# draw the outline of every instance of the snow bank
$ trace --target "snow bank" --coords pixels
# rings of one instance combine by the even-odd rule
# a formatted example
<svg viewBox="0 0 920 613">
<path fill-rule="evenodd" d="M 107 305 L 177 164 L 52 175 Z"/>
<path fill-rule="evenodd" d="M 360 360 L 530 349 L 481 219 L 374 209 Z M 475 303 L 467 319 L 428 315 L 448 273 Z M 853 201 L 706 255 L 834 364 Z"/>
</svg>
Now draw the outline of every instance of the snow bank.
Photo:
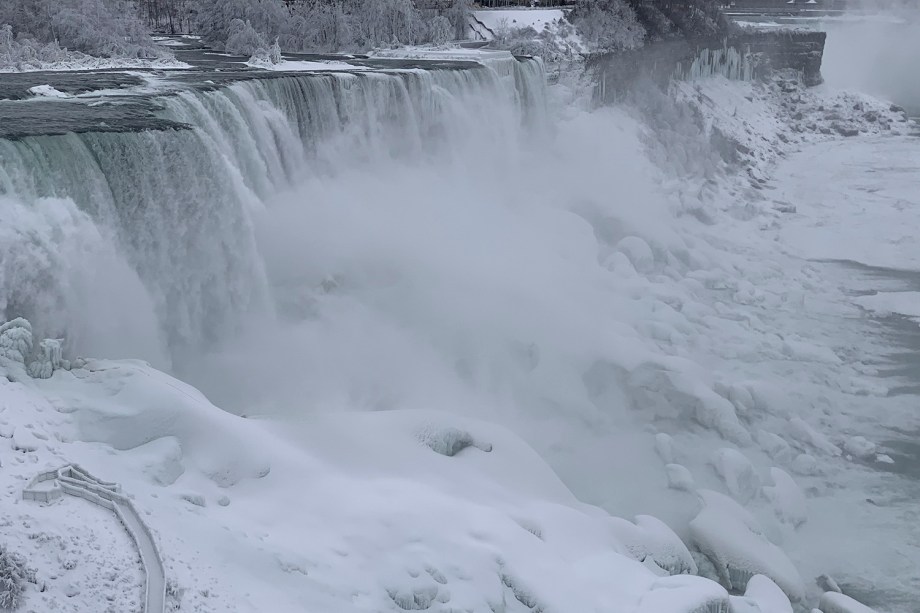
<svg viewBox="0 0 920 613">
<path fill-rule="evenodd" d="M 156 69 L 160 70 L 179 69 L 189 69 L 193 66 L 172 58 L 148 59 L 130 59 L 122 58 L 118 59 L 102 58 L 90 56 L 84 56 L 64 61 L 23 63 L 11 66 L 0 67 L 0 73 L 10 73 L 48 71 L 61 71 L 65 72 L 78 71 L 107 70 L 123 69 L 127 70 L 134 69 Z"/>
<path fill-rule="evenodd" d="M 367 68 L 362 66 L 358 66 L 339 61 L 306 61 L 284 60 L 277 63 L 248 61 L 247 65 L 257 68 L 275 71 L 297 72 L 350 71 L 356 71 L 367 70 Z"/>
<path fill-rule="evenodd" d="M 99 442 L 120 450 L 131 450 L 166 437 L 174 438 L 179 444 L 183 467 L 201 472 L 221 487 L 228 487 L 245 478 L 257 478 L 268 474 L 270 466 L 265 450 L 249 436 L 243 420 L 222 411 L 210 403 L 199 391 L 140 362 L 121 362 L 101 360 L 89 360 L 80 368 L 51 379 L 47 387 L 68 403 L 81 440 Z"/>
</svg>

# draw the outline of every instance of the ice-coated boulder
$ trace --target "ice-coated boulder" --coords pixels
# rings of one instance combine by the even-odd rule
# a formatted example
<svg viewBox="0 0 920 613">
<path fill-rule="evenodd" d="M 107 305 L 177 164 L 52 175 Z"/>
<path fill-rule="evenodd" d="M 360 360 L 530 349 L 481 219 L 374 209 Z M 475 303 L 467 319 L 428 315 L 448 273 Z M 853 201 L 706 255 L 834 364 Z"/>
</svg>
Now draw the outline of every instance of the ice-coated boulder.
<svg viewBox="0 0 920 613">
<path fill-rule="evenodd" d="M 721 478 L 730 494 L 737 500 L 743 504 L 749 502 L 758 492 L 760 485 L 760 480 L 753 466 L 746 456 L 736 449 L 728 448 L 721 448 L 716 451 L 711 458 L 711 462 L 716 472 Z"/>
<path fill-rule="evenodd" d="M 685 466 L 678 464 L 667 464 L 665 468 L 668 480 L 668 487 L 672 489 L 687 491 L 693 491 L 695 488 L 695 483 L 692 474 Z"/>
<path fill-rule="evenodd" d="M 636 270 L 642 272 L 649 272 L 654 266 L 655 261 L 653 251 L 645 240 L 636 236 L 628 236 L 619 241 L 616 246 L 616 249 L 627 256 Z"/>
<path fill-rule="evenodd" d="M 418 432 L 418 437 L 421 442 L 435 452 L 448 457 L 452 457 L 464 450 L 472 447 L 488 453 L 492 450 L 491 444 L 477 441 L 469 432 L 450 426 L 437 428 L 431 425 L 427 425 Z"/>
<path fill-rule="evenodd" d="M 730 596 L 729 600 L 730 606 L 730 613 L 763 613 L 758 603 L 744 596 Z"/>
<path fill-rule="evenodd" d="M 660 578 L 653 583 L 650 590 L 642 596 L 635 613 L 730 613 L 729 595 L 723 587 L 712 581 L 701 577 L 683 575 Z"/>
<path fill-rule="evenodd" d="M 815 457 L 810 454 L 803 453 L 796 456 L 792 463 L 791 469 L 796 473 L 802 475 L 811 476 L 820 474 L 821 470 Z"/>
<path fill-rule="evenodd" d="M 758 431 L 756 438 L 759 445 L 771 458 L 777 461 L 783 462 L 791 460 L 793 456 L 792 450 L 789 444 L 781 437 L 771 432 L 762 429 Z"/>
<path fill-rule="evenodd" d="M 798 571 L 782 550 L 767 539 L 761 526 L 751 514 L 728 496 L 709 490 L 698 490 L 702 507 L 699 513 L 690 523 L 690 532 L 695 545 L 712 561 L 723 585 L 732 590 L 743 590 L 753 575 L 762 574 L 774 581 L 791 600 L 800 601 L 804 596 L 804 586 Z"/>
<path fill-rule="evenodd" d="M 799 417 L 794 417 L 789 420 L 788 427 L 789 434 L 795 439 L 803 444 L 814 448 L 828 455 L 837 456 L 841 455 L 840 449 L 828 440 L 824 435 L 813 428 Z"/>
<path fill-rule="evenodd" d="M 616 517 L 611 518 L 613 529 L 619 542 L 622 543 L 630 557 L 645 563 L 652 562 L 659 568 L 671 575 L 684 574 L 696 574 L 698 568 L 689 550 L 683 542 L 666 524 L 654 517 L 645 515 L 640 515 L 635 518 L 635 523 Z"/>
<path fill-rule="evenodd" d="M 674 462 L 673 440 L 671 436 L 665 433 L 657 433 L 655 436 L 655 448 L 658 455 L 666 464 L 670 464 Z"/>
<path fill-rule="evenodd" d="M 757 575 L 751 577 L 745 590 L 744 596 L 753 602 L 757 604 L 762 613 L 793 613 L 793 608 L 789 599 L 783 591 L 778 587 L 774 581 L 763 575 Z"/>
<path fill-rule="evenodd" d="M 776 515 L 783 521 L 797 527 L 807 520 L 807 503 L 804 494 L 791 476 L 780 468 L 772 467 L 769 472 L 775 485 L 762 487 L 765 496 L 772 504 Z"/>
<path fill-rule="evenodd" d="M 824 613 L 877 613 L 871 608 L 866 606 L 852 598 L 841 593 L 835 592 L 825 592 L 820 599 L 819 608 Z"/>
<path fill-rule="evenodd" d="M 849 454 L 855 457 L 863 459 L 868 459 L 873 457 L 877 451 L 877 445 L 861 436 L 854 436 L 847 439 L 844 443 L 844 450 Z"/>
</svg>

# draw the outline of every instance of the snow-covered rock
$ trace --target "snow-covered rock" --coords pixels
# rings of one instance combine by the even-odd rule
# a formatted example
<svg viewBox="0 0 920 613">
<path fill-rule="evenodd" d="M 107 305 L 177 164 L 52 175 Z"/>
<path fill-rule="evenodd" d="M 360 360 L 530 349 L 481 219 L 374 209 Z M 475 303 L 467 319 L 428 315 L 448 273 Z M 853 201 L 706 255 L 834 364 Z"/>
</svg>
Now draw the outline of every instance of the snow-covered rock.
<svg viewBox="0 0 920 613">
<path fill-rule="evenodd" d="M 876 613 L 873 609 L 864 605 L 852 598 L 841 593 L 835 592 L 825 592 L 821 597 L 819 607 L 822 613 Z"/>
<path fill-rule="evenodd" d="M 760 480 L 754 467 L 745 455 L 736 449 L 728 448 L 721 448 L 716 451 L 711 458 L 711 462 L 717 473 L 721 478 L 730 494 L 742 504 L 749 502 L 757 493 L 760 486 Z"/>
<path fill-rule="evenodd" d="M 695 488 L 695 482 L 691 472 L 685 466 L 678 464 L 667 464 L 665 468 L 667 476 L 669 488 L 684 491 L 693 491 Z"/>
<path fill-rule="evenodd" d="M 846 453 L 858 458 L 863 459 L 872 458 L 875 454 L 877 450 L 877 445 L 862 436 L 852 436 L 845 439 L 843 446 Z"/>
<path fill-rule="evenodd" d="M 773 459 L 779 461 L 791 461 L 793 457 L 793 453 L 791 448 L 787 442 L 781 437 L 774 433 L 761 429 L 757 432 L 757 442 L 766 453 Z"/>
<path fill-rule="evenodd" d="M 780 519 L 797 527 L 807 520 L 807 501 L 802 491 L 791 476 L 780 468 L 772 467 L 769 472 L 773 481 L 773 486 L 766 485 L 762 488 L 765 495 L 772 504 L 776 514 Z"/>
<path fill-rule="evenodd" d="M 657 433 L 655 436 L 655 448 L 658 455 L 665 464 L 669 464 L 674 463 L 675 459 L 673 447 L 673 438 L 669 435 L 665 433 Z"/>
<path fill-rule="evenodd" d="M 795 416 L 789 420 L 788 429 L 789 433 L 794 439 L 807 446 L 811 447 L 829 455 L 836 456 L 841 454 L 840 449 L 828 440 L 827 437 L 812 427 L 800 417 Z"/>
<path fill-rule="evenodd" d="M 804 585 L 798 571 L 783 551 L 768 540 L 761 525 L 750 513 L 729 497 L 710 490 L 698 490 L 702 506 L 700 512 L 690 523 L 691 537 L 698 548 L 709 557 L 714 564 L 724 586 L 729 589 L 741 590 L 745 588 L 750 578 L 757 574 L 762 574 L 774 581 L 792 601 L 800 601 L 804 596 Z"/>
<path fill-rule="evenodd" d="M 697 566 L 685 544 L 665 523 L 654 517 L 645 515 L 640 515 L 635 518 L 635 524 L 638 530 L 627 545 L 632 555 L 641 561 L 649 559 L 654 562 L 657 566 L 672 575 L 685 574 L 696 574 Z"/>
<path fill-rule="evenodd" d="M 770 579 L 763 575 L 755 575 L 750 579 L 743 595 L 758 605 L 762 613 L 793 613 L 793 608 L 787 595 Z"/>
<path fill-rule="evenodd" d="M 640 599 L 636 613 L 728 613 L 729 605 L 729 597 L 724 588 L 709 580 L 693 576 L 673 576 L 659 579 L 651 586 L 651 590 Z"/>
</svg>

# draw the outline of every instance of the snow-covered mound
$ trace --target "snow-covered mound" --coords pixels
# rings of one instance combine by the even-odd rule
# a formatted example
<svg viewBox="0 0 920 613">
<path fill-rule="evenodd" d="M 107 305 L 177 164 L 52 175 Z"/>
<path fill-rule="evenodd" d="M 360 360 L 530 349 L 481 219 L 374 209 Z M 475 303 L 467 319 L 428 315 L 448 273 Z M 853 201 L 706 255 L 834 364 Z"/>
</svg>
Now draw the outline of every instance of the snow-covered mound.
<svg viewBox="0 0 920 613">
<path fill-rule="evenodd" d="M 630 611 L 688 613 L 707 603 L 727 601 L 724 589 L 705 579 L 667 580 L 659 575 L 695 571 L 691 556 L 678 537 L 654 517 L 639 517 L 635 525 L 579 502 L 531 448 L 502 427 L 445 413 L 412 411 L 330 414 L 283 426 L 231 416 L 214 407 L 197 390 L 137 361 L 77 360 L 55 370 L 49 380 L 24 377 L 22 353 L 30 343 L 28 323 L 22 320 L 3 326 L 1 369 L 18 380 L 0 379 L 0 453 L 4 464 L 0 482 L 11 509 L 5 546 L 26 553 L 37 570 L 36 585 L 25 592 L 25 607 L 94 609 L 111 592 L 124 611 L 141 601 L 139 568 L 130 541 L 108 514 L 69 497 L 46 507 L 21 499 L 22 488 L 41 470 L 74 461 L 106 479 L 121 482 L 157 540 L 166 565 L 170 599 L 183 609 L 232 611 L 342 610 L 357 607 L 457 609 L 475 611 L 578 608 L 591 611 L 614 601 Z M 26 431 L 31 444 L 19 444 Z"/>
<path fill-rule="evenodd" d="M 713 491 L 699 490 L 699 495 L 703 506 L 700 512 L 690 523 L 690 529 L 695 543 L 714 565 L 721 582 L 729 589 L 744 590 L 754 575 L 763 575 L 775 582 L 790 599 L 797 601 L 803 600 L 805 592 L 802 580 L 796 568 L 781 549 L 767 539 L 759 522 L 746 510 L 728 497 Z"/>
</svg>

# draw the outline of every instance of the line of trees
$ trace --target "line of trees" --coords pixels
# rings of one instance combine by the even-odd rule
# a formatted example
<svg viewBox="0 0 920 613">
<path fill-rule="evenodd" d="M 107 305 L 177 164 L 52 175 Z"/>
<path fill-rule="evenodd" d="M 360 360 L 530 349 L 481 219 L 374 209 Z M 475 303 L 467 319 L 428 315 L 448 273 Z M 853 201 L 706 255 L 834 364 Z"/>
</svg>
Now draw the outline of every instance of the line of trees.
<svg viewBox="0 0 920 613">
<path fill-rule="evenodd" d="M 51 44 L 61 50 L 75 51 L 99 57 L 118 57 L 153 58 L 161 56 L 163 52 L 156 47 L 148 34 L 146 26 L 136 14 L 134 5 L 126 0 L 3 0 L 0 4 L 0 26 L 7 26 L 3 37 L 8 51 L 15 46 L 24 49 L 23 53 L 43 51 L 45 45 Z"/>
<path fill-rule="evenodd" d="M 172 33 L 198 33 L 213 48 L 246 56 L 261 54 L 272 60 L 280 57 L 280 50 L 294 52 L 326 52 L 359 51 L 376 47 L 428 43 L 438 44 L 466 37 L 472 0 L 0 0 L 0 61 L 14 62 L 38 58 L 48 62 L 74 51 L 100 57 L 157 58 L 169 53 L 151 41 L 150 29 Z M 716 0 L 578 0 L 568 19 L 590 51 L 617 51 L 641 46 L 645 41 L 678 36 L 707 36 L 726 32 L 728 26 Z M 557 33 L 515 32 L 510 44 L 519 51 L 555 47 L 565 37 L 566 24 L 558 24 Z"/>
<path fill-rule="evenodd" d="M 207 44 L 233 53 L 248 54 L 259 48 L 265 48 L 275 44 L 284 51 L 301 52 L 322 52 L 353 51 L 398 44 L 442 43 L 453 39 L 465 37 L 471 0 L 453 0 L 445 3 L 444 9 L 420 9 L 413 0 L 138 0 L 139 12 L 151 28 L 168 33 L 194 32 L 201 35 Z"/>
</svg>

